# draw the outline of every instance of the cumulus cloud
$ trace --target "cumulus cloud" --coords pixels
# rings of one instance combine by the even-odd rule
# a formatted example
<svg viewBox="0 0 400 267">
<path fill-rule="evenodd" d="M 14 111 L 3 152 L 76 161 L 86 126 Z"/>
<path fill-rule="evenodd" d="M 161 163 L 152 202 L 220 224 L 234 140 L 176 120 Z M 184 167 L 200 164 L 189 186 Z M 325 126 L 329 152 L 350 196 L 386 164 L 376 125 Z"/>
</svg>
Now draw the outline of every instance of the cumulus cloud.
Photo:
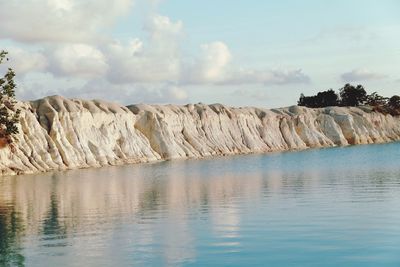
<svg viewBox="0 0 400 267">
<path fill-rule="evenodd" d="M 175 86 L 172 86 L 168 87 L 166 91 L 167 91 L 167 96 L 170 98 L 177 100 L 187 100 L 188 98 L 188 93 L 182 88 Z"/>
<path fill-rule="evenodd" d="M 48 63 L 47 59 L 43 53 L 39 51 L 30 51 L 15 47 L 11 47 L 13 48 L 6 49 L 9 53 L 12 60 L 1 67 L 11 67 L 20 75 L 25 75 L 25 74 L 33 71 L 38 72 L 46 70 Z"/>
<path fill-rule="evenodd" d="M 170 103 L 187 103 L 189 98 L 187 92 L 182 88 L 171 85 L 165 85 L 160 87 L 139 87 L 132 91 L 132 90 L 127 91 L 131 100 L 131 103 L 159 103 L 163 104 Z"/>
<path fill-rule="evenodd" d="M 0 38 L 5 38 L 25 42 L 78 42 L 91 40 L 97 37 L 99 28 L 110 27 L 121 16 L 128 11 L 132 5 L 132 0 L 115 0 L 111 2 L 107 0 L 26 0 L 22 1 L 18 0 L 9 0 L 7 1 L 0 1 L 0 16 L 2 20 L 0 24 Z"/>
<path fill-rule="evenodd" d="M 77 81 L 54 77 L 48 74 L 42 74 L 44 79 L 30 79 L 30 76 L 27 77 L 27 82 L 22 82 L 21 78 L 17 81 L 20 86 L 18 86 L 17 95 L 18 99 L 27 100 L 37 99 L 44 96 L 53 95 L 60 95 L 71 98 L 96 99 L 100 99 L 117 102 L 126 105 L 136 103 L 154 103 L 158 104 L 175 103 L 183 104 L 189 102 L 189 94 L 185 89 L 172 84 L 153 84 L 149 85 L 137 84 L 117 84 L 111 83 L 104 79 L 93 79 L 86 83 L 84 80 Z M 60 83 L 64 85 L 63 87 L 57 87 Z"/>
<path fill-rule="evenodd" d="M 201 45 L 201 54 L 193 63 L 188 63 L 186 67 L 182 76 L 182 82 L 191 84 L 192 83 L 196 84 L 205 83 L 217 82 L 223 80 L 226 73 L 226 69 L 231 60 L 232 56 L 230 51 L 228 47 L 225 43 L 219 41 L 208 44 Z"/>
<path fill-rule="evenodd" d="M 182 21 L 173 22 L 168 17 L 156 15 L 148 19 L 144 28 L 148 36 L 147 42 L 136 39 L 132 40 L 127 44 L 116 41 L 106 46 L 109 63 L 111 67 L 108 76 L 111 81 L 117 83 L 126 83 L 165 82 L 178 81 L 181 67 L 181 61 L 179 45 L 179 40 L 182 29 Z"/>
<path fill-rule="evenodd" d="M 202 50 L 203 54 L 201 58 L 199 63 L 198 70 L 202 77 L 206 80 L 214 81 L 219 80 L 221 76 L 223 76 L 226 67 L 230 61 L 232 56 L 226 44 L 222 42 L 215 42 L 210 44 L 206 44 L 202 46 Z"/>
<path fill-rule="evenodd" d="M 89 78 L 100 77 L 106 74 L 108 67 L 106 60 L 106 58 L 102 52 L 95 47 L 85 44 L 69 44 L 60 46 L 50 51 L 49 56 L 50 65 L 48 70 L 52 73 L 59 76 L 71 76 Z"/>
<path fill-rule="evenodd" d="M 204 85 L 209 84 L 221 86 L 253 84 L 266 85 L 277 85 L 293 83 L 307 83 L 311 79 L 300 69 L 274 70 L 266 69 L 237 68 L 234 57 L 227 44 L 222 41 L 215 41 L 199 45 L 197 50 L 188 55 L 184 47 L 185 43 L 184 26 L 182 21 L 151 13 L 144 21 L 144 38 L 118 39 L 111 36 L 107 28 L 112 26 L 118 19 L 129 11 L 135 0 L 116 0 L 111 2 L 107 0 L 24 0 L 0 1 L 0 16 L 2 20 L 0 27 L 0 39 L 9 39 L 15 47 L 9 49 L 12 65 L 19 74 L 36 72 L 45 75 L 46 82 L 61 89 L 38 90 L 43 84 L 32 84 L 33 93 L 28 92 L 29 87 L 22 85 L 24 96 L 38 97 L 50 94 L 60 94 L 71 97 L 75 96 L 108 99 L 136 102 L 135 100 L 146 102 L 184 101 L 188 99 L 187 87 L 191 85 Z M 160 0 L 151 0 L 151 5 L 156 5 Z M 67 84 L 66 80 L 75 80 L 74 84 Z M 59 85 L 53 79 L 59 79 Z M 53 80 L 49 82 L 49 74 Z M 22 78 L 21 83 L 27 83 Z M 116 91 L 115 95 L 109 92 Z"/>
<path fill-rule="evenodd" d="M 174 103 L 186 103 L 189 98 L 187 92 L 182 88 L 172 85 L 165 84 L 163 85 L 158 84 L 156 85 L 123 85 L 110 83 L 105 80 L 93 80 L 81 87 L 75 87 L 66 89 L 60 93 L 65 96 L 70 97 L 76 97 L 88 99 L 105 99 L 125 104 L 142 103 L 155 103 L 159 104 Z"/>
<path fill-rule="evenodd" d="M 201 46 L 202 53 L 192 64 L 188 64 L 184 69 L 181 82 L 188 84 L 200 84 L 209 83 L 217 85 L 236 85 L 251 84 L 278 85 L 296 83 L 310 83 L 310 78 L 300 69 L 290 69 L 286 70 L 282 69 L 275 70 L 237 69 L 232 65 L 232 55 L 228 47 L 225 43 L 219 41 L 207 44 Z"/>
<path fill-rule="evenodd" d="M 183 24 L 182 21 L 179 21 L 173 22 L 169 17 L 160 15 L 151 15 L 145 24 L 144 28 L 150 35 L 153 40 L 155 40 L 159 39 L 163 40 L 166 38 L 173 37 L 180 34 L 183 28 Z"/>
<path fill-rule="evenodd" d="M 341 77 L 342 81 L 347 82 L 353 82 L 362 81 L 373 80 L 382 79 L 386 77 L 386 75 L 385 75 L 371 71 L 367 69 L 354 69 L 354 70 L 342 74 Z"/>
</svg>

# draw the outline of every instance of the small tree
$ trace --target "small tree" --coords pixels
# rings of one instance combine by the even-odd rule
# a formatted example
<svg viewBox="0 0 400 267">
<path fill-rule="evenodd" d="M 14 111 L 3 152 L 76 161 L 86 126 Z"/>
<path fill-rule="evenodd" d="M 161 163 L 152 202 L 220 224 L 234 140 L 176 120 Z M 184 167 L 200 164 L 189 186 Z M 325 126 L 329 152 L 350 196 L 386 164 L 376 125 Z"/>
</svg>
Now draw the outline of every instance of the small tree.
<svg viewBox="0 0 400 267">
<path fill-rule="evenodd" d="M 338 96 L 335 92 L 334 90 L 330 89 L 326 91 L 320 92 L 316 95 L 312 96 L 304 96 L 304 94 L 301 94 L 297 104 L 300 106 L 304 106 L 312 108 L 319 108 L 338 105 Z"/>
<path fill-rule="evenodd" d="M 372 106 L 385 106 L 387 104 L 388 100 L 389 99 L 378 94 L 376 93 L 378 92 L 373 92 L 373 93 L 367 96 L 366 100 L 366 104 Z"/>
<path fill-rule="evenodd" d="M 15 100 L 15 91 L 16 85 L 14 81 L 15 76 L 15 72 L 9 67 L 3 78 L 0 78 L 0 140 L 5 141 L 7 144 L 11 144 L 13 141 L 13 136 L 18 133 L 18 129 L 17 125 L 19 121 L 20 110 L 15 108 L 16 101 Z M 4 51 L 0 51 L 0 65 L 5 60 L 8 53 Z"/>
<path fill-rule="evenodd" d="M 400 109 L 400 96 L 396 95 L 395 95 L 390 98 L 388 103 L 389 107 L 390 107 L 394 109 Z"/>
<path fill-rule="evenodd" d="M 335 92 L 334 90 L 330 89 L 329 90 L 321 92 L 318 93 L 316 97 L 320 106 L 320 107 L 337 106 L 338 104 L 338 96 Z"/>
<path fill-rule="evenodd" d="M 390 113 L 391 115 L 398 116 L 400 115 L 400 96 L 396 95 L 393 95 L 389 100 L 387 105 Z"/>
<path fill-rule="evenodd" d="M 367 99 L 367 93 L 362 85 L 357 85 L 357 87 L 352 86 L 354 85 L 347 84 L 342 88 L 341 87 L 340 92 L 341 104 L 343 106 L 359 106 L 363 104 L 364 104 Z"/>
</svg>

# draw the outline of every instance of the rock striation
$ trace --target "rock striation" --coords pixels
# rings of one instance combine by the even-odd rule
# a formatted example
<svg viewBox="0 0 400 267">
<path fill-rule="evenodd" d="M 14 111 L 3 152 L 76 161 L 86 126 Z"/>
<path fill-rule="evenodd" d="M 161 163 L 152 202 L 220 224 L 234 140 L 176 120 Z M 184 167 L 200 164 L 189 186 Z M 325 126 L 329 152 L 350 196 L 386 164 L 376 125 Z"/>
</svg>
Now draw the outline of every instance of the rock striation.
<svg viewBox="0 0 400 267">
<path fill-rule="evenodd" d="M 295 106 L 271 110 L 251 107 L 241 108 L 233 108 L 218 104 L 209 105 L 201 104 L 189 104 L 184 106 L 170 105 L 148 105 L 142 104 L 125 107 L 120 105 L 97 100 L 89 101 L 52 96 L 37 101 L 18 103 L 21 112 L 20 132 L 13 148 L 7 147 L 0 148 L 0 174 L 8 175 L 70 169 L 174 159 L 191 158 L 199 158 L 217 155 L 227 155 L 304 149 L 313 148 L 389 142 L 400 140 L 400 118 L 373 112 L 369 107 L 333 107 L 314 109 Z"/>
</svg>

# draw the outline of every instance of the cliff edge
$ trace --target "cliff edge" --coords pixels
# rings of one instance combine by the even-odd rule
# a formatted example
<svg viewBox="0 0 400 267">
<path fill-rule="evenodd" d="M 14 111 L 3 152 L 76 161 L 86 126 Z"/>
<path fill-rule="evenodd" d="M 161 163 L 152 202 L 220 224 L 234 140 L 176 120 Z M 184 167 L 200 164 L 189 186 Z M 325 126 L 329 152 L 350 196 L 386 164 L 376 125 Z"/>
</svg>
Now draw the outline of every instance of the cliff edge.
<svg viewBox="0 0 400 267">
<path fill-rule="evenodd" d="M 400 140 L 400 118 L 373 112 L 367 107 L 333 107 L 314 109 L 295 106 L 280 109 L 244 108 L 233 108 L 218 104 L 211 105 L 191 104 L 183 106 L 169 105 L 134 105 L 126 107 L 97 100 L 89 101 L 63 98 L 57 95 L 30 102 L 21 102 L 17 104 L 22 111 L 20 129 L 14 148 L 6 147 L 0 148 L 0 175 L 30 173 L 130 163 L 146 162 L 169 159 L 190 158 L 198 158 L 215 155 L 226 155 L 291 150 L 321 147 L 342 146 L 353 144 L 381 143 Z"/>
</svg>

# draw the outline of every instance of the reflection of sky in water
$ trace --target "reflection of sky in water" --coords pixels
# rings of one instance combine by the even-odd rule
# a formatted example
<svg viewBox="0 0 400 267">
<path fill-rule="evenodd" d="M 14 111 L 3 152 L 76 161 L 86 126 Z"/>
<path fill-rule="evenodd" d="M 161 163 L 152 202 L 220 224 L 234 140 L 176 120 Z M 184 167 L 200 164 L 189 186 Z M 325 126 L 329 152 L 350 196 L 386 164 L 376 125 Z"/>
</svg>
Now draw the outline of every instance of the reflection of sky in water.
<svg viewBox="0 0 400 267">
<path fill-rule="evenodd" d="M 400 265 L 400 227 L 398 223 L 400 216 L 400 143 L 284 153 L 217 158 L 198 161 L 192 160 L 73 171 L 49 174 L 0 178 L 0 266 L 8 264 L 34 266 L 129 266 L 133 264 L 144 265 L 238 265 L 265 264 L 286 266 L 311 265 L 335 266 L 345 264 L 349 266 L 382 265 L 396 266 Z"/>
</svg>

